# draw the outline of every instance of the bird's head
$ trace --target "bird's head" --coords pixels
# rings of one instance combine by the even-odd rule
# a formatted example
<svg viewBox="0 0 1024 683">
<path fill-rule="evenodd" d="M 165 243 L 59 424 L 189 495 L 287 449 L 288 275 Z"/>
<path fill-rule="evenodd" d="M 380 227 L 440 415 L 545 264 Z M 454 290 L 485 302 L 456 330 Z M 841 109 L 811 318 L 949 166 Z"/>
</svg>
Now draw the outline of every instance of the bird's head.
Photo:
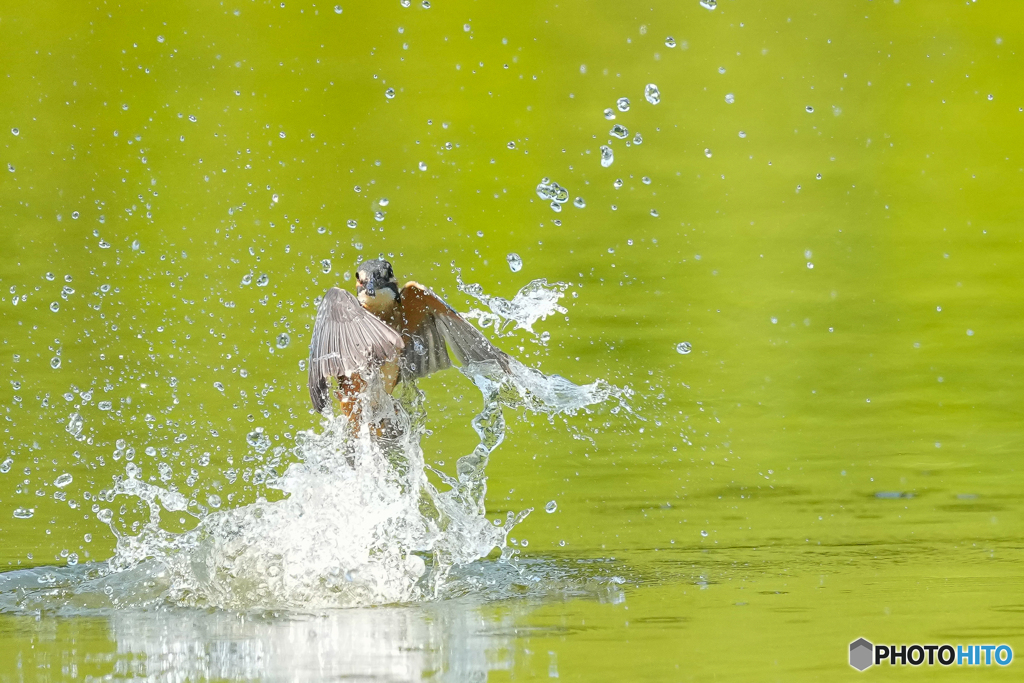
<svg viewBox="0 0 1024 683">
<path fill-rule="evenodd" d="M 385 310 L 397 303 L 399 296 L 398 284 L 393 272 L 392 265 L 384 259 L 375 259 L 365 261 L 358 266 L 356 272 L 356 288 L 359 301 L 366 308 L 372 311 Z"/>
</svg>

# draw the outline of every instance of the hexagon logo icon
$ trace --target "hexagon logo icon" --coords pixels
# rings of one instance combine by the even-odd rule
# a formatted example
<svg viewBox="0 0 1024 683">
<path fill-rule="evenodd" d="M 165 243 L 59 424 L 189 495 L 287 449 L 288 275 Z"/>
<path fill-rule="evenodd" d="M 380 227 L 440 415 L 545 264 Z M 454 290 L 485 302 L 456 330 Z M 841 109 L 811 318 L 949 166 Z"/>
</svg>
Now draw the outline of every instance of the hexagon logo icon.
<svg viewBox="0 0 1024 683">
<path fill-rule="evenodd" d="M 863 671 L 873 665 L 873 644 L 862 637 L 851 643 L 849 647 L 849 665 L 859 671 Z"/>
</svg>

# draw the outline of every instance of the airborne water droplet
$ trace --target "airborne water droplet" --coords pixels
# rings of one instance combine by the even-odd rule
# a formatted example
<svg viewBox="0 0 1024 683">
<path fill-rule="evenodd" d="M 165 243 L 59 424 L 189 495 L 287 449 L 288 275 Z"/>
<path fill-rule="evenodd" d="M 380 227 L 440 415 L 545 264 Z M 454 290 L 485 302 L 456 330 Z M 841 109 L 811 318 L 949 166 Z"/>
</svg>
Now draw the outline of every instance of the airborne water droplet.
<svg viewBox="0 0 1024 683">
<path fill-rule="evenodd" d="M 343 8 L 339 5 L 334 6 L 334 10 L 336 14 L 340 14 L 343 12 Z"/>
<path fill-rule="evenodd" d="M 682 355 L 685 355 L 690 353 L 692 349 L 692 346 L 690 342 L 680 342 L 676 347 L 677 352 Z"/>
<path fill-rule="evenodd" d="M 282 349 L 286 348 L 290 343 L 290 336 L 286 333 L 282 333 L 277 337 L 276 344 L 277 348 Z"/>
<path fill-rule="evenodd" d="M 625 97 L 620 97 L 617 101 L 617 107 L 619 111 L 625 112 L 630 109 L 630 100 Z"/>
<path fill-rule="evenodd" d="M 545 511 L 550 514 L 555 512 L 557 509 L 557 502 L 551 499 L 545 506 Z"/>
<path fill-rule="evenodd" d="M 805 109 L 808 113 L 812 113 L 815 111 L 814 110 L 813 106 L 809 105 L 808 104 L 805 108 Z"/>
<path fill-rule="evenodd" d="M 73 480 L 73 476 L 69 473 L 63 473 L 56 478 L 53 483 L 55 487 L 61 488 L 65 487 L 70 484 Z"/>
<path fill-rule="evenodd" d="M 620 124 L 614 124 L 612 128 L 609 133 L 610 135 L 619 139 L 625 139 L 628 135 L 628 129 Z"/>
<path fill-rule="evenodd" d="M 512 272 L 518 272 L 522 269 L 523 263 L 522 258 L 516 253 L 512 252 L 507 255 L 506 259 Z"/>
<path fill-rule="evenodd" d="M 34 513 L 34 509 L 26 508 L 19 508 L 14 509 L 13 515 L 15 518 L 22 519 L 28 519 L 33 517 Z"/>
<path fill-rule="evenodd" d="M 387 88 L 385 92 L 385 97 L 388 99 L 393 99 L 395 96 L 395 92 L 394 88 Z"/>
<path fill-rule="evenodd" d="M 265 287 L 269 282 L 269 276 L 266 274 L 261 274 L 256 281 L 256 285 L 261 287 Z"/>
<path fill-rule="evenodd" d="M 668 36 L 665 40 L 665 43 L 666 47 L 670 48 L 674 48 L 676 46 L 676 42 L 672 36 Z"/>
<path fill-rule="evenodd" d="M 604 110 L 604 116 L 606 120 L 615 120 L 616 116 L 613 109 L 609 108 Z"/>
<path fill-rule="evenodd" d="M 321 263 L 322 273 L 326 274 L 330 272 L 332 268 L 332 262 L 328 259 L 324 259 Z"/>
<path fill-rule="evenodd" d="M 79 413 L 76 412 L 69 415 L 66 431 L 74 437 L 80 436 L 85 422 Z"/>
<path fill-rule="evenodd" d="M 614 161 L 614 154 L 612 149 L 606 145 L 602 145 L 600 148 L 600 156 L 601 160 L 600 162 L 602 167 L 610 167 Z"/>
<path fill-rule="evenodd" d="M 645 99 L 650 103 L 654 105 L 658 104 L 660 101 L 660 92 L 657 86 L 654 83 L 646 85 L 645 90 Z"/>
<path fill-rule="evenodd" d="M 60 303 L 55 301 L 51 303 L 49 307 L 52 312 L 56 312 L 59 311 Z"/>
<path fill-rule="evenodd" d="M 725 95 L 725 102 L 730 104 L 734 103 L 735 99 L 735 98 L 733 93 L 729 93 Z"/>
<path fill-rule="evenodd" d="M 575 207 L 580 208 L 585 208 L 586 205 L 585 200 L 581 197 L 576 197 L 573 203 Z"/>
<path fill-rule="evenodd" d="M 700 0 L 700 6 L 701 6 L 709 10 L 714 10 L 717 6 L 717 0 Z"/>
<path fill-rule="evenodd" d="M 56 369 L 60 368 L 61 366 L 61 359 L 58 357 L 53 357 L 50 362 L 51 368 Z"/>
</svg>

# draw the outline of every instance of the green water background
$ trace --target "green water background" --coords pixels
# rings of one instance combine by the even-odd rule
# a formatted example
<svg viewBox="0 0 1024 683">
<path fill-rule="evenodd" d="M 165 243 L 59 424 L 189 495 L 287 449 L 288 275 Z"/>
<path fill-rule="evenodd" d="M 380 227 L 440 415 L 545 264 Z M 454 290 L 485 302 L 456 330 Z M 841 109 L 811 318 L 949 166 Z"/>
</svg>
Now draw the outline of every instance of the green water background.
<svg viewBox="0 0 1024 683">
<path fill-rule="evenodd" d="M 500 343 L 525 361 L 583 383 L 599 376 L 634 388 L 641 421 L 603 413 L 568 420 L 592 444 L 541 418 L 511 419 L 510 434 L 490 465 L 489 512 L 538 508 L 516 533 L 524 556 L 563 561 L 611 557 L 628 581 L 621 603 L 579 599 L 481 608 L 489 614 L 513 613 L 512 664 L 490 672 L 493 680 L 550 676 L 583 680 L 821 679 L 856 674 L 846 663 L 846 645 L 860 635 L 876 642 L 1005 642 L 1024 652 L 1020 490 L 1021 220 L 1024 136 L 1021 47 L 1024 7 L 1019 2 L 721 2 L 714 11 L 686 2 L 481 3 L 438 0 L 428 9 L 391 2 L 319 6 L 309 2 L 5 4 L 0 10 L 0 350 L 8 380 L 0 386 L 2 459 L 12 459 L 0 482 L 0 567 L 19 568 L 109 557 L 114 541 L 83 495 L 111 487 L 116 439 L 125 439 L 148 477 L 169 462 L 172 482 L 202 501 L 216 491 L 228 505 L 244 504 L 263 491 L 244 481 L 247 433 L 261 426 L 277 446 L 313 424 L 302 369 L 315 298 L 363 258 L 385 253 L 402 279 L 422 280 L 463 311 L 473 303 L 456 290 L 452 264 L 490 293 L 508 297 L 534 277 L 569 282 L 568 315 L 537 325 L 552 334 L 546 348 L 524 333 Z M 97 675 L 116 666 L 106 622 L 2 617 L 0 679 L 67 678 L 68 660 Z M 472 447 L 476 392 L 456 374 L 425 380 L 434 435 L 424 443 L 429 461 L 449 464 Z M 548 176 L 587 203 L 554 213 L 534 190 Z M 643 134 L 641 146 L 609 137 L 613 122 Z M 64 430 L 75 409 L 86 419 L 81 442 Z M 1011 668 L 960 670 L 963 678 L 1014 675 Z M 622 96 L 632 104 L 612 122 L 602 114 Z M 597 148 L 610 142 L 616 161 L 602 169 Z M 644 100 L 648 82 L 661 89 L 660 104 Z M 521 254 L 523 271 L 509 271 L 509 252 Z M 60 490 L 52 482 L 67 471 L 75 480 Z"/>
</svg>

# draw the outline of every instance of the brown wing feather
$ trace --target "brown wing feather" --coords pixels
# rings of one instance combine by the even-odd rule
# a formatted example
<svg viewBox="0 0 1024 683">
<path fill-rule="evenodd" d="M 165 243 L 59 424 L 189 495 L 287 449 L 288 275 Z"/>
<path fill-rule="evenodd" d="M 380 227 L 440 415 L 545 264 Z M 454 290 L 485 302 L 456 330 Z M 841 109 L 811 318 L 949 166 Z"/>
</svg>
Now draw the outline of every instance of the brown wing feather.
<svg viewBox="0 0 1024 683">
<path fill-rule="evenodd" d="M 328 378 L 333 377 L 341 378 L 348 377 L 370 366 L 379 365 L 400 352 L 404 345 L 400 335 L 363 308 L 355 297 L 349 292 L 333 287 L 325 295 L 318 309 L 311 340 L 309 362 L 309 388 L 311 400 L 316 411 L 322 412 L 328 401 Z"/>
<path fill-rule="evenodd" d="M 451 367 L 451 361 L 445 346 L 445 342 L 461 365 L 488 360 L 497 360 L 504 369 L 508 369 L 508 356 L 488 341 L 481 332 L 431 291 L 415 282 L 410 282 L 402 290 L 401 297 L 403 316 L 403 335 L 407 342 L 403 352 L 404 372 L 411 378 L 423 377 L 437 371 Z"/>
</svg>

